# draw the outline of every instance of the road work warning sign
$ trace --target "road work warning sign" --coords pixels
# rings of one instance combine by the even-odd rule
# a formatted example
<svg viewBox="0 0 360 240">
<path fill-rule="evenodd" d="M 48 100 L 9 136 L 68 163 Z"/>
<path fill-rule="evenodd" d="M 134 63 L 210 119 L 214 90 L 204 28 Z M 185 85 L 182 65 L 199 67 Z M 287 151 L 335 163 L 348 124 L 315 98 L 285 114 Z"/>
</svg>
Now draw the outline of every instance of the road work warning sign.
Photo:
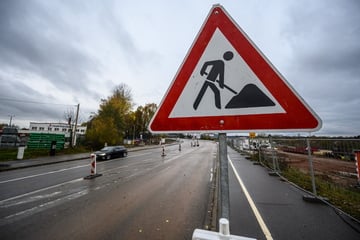
<svg viewBox="0 0 360 240">
<path fill-rule="evenodd" d="M 149 130 L 153 132 L 241 132 L 273 130 L 282 131 L 315 131 L 321 127 L 321 120 L 311 109 L 274 67 L 221 6 L 215 5 L 211 10 L 194 42 L 163 99 L 149 126 Z"/>
</svg>

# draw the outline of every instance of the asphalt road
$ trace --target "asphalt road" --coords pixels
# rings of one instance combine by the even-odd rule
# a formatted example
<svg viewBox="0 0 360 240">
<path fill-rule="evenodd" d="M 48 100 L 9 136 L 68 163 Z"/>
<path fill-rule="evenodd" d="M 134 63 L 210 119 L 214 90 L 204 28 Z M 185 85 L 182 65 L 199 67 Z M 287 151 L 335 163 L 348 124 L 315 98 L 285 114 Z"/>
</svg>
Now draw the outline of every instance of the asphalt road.
<svg viewBox="0 0 360 240">
<path fill-rule="evenodd" d="M 204 228 L 209 202 L 209 192 L 211 188 L 212 173 L 218 145 L 212 142 L 200 141 L 200 147 L 191 147 L 189 142 L 184 142 L 180 153 L 177 145 L 166 147 L 166 157 L 161 157 L 161 148 L 143 150 L 129 153 L 128 157 L 108 161 L 98 162 L 97 169 L 103 176 L 90 180 L 82 179 L 90 173 L 89 159 L 9 171 L 0 173 L 0 239 L 176 239 L 190 239 L 195 228 Z M 228 147 L 230 196 L 230 234 L 260 239 L 274 239 L 278 240 L 293 239 L 360 239 L 360 226 L 326 205 L 303 202 L 302 197 L 305 193 L 289 183 L 269 175 L 267 169 L 253 164 L 241 155 Z"/>
<path fill-rule="evenodd" d="M 283 240 L 290 239 L 294 240 L 307 239 L 334 239 L 332 240 L 342 239 L 353 240 L 360 239 L 360 225 L 354 222 L 346 216 L 336 212 L 334 209 L 324 204 L 306 202 L 301 199 L 306 193 L 289 183 L 285 181 L 281 181 L 279 177 L 270 176 L 268 170 L 262 166 L 256 165 L 232 149 L 228 148 L 229 164 L 230 208 L 230 228 L 231 234 L 261 239 L 270 239 Z"/>
<path fill-rule="evenodd" d="M 10 171 L 0 173 L 0 239 L 155 239 L 190 239 L 195 228 L 203 228 L 208 205 L 211 171 L 216 156 L 217 146 L 214 142 L 201 142 L 200 147 L 190 147 L 190 142 L 184 142 L 180 153 L 178 145 L 166 147 L 165 151 L 166 156 L 161 158 L 161 148 L 144 150 L 130 153 L 128 157 L 108 161 L 98 162 L 96 171 L 103 176 L 90 180 L 86 180 L 82 178 L 90 174 L 89 160 L 83 160 Z"/>
</svg>

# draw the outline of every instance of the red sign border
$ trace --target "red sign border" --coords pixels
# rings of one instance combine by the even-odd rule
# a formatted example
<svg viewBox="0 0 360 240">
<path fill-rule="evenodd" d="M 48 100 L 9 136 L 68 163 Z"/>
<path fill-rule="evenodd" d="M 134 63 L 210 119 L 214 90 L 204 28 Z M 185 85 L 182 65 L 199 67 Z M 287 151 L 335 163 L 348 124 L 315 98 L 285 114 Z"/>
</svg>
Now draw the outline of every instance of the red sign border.
<svg viewBox="0 0 360 240">
<path fill-rule="evenodd" d="M 195 132 L 238 132 L 261 131 L 315 131 L 321 128 L 322 123 L 320 118 L 315 113 L 296 92 L 247 36 L 243 30 L 238 26 L 220 5 L 214 5 L 210 12 L 194 42 L 154 116 L 149 125 L 149 130 L 154 133 Z M 220 30 L 268 90 L 283 108 L 286 113 L 257 114 L 233 116 L 223 116 L 187 117 L 169 118 L 170 114 L 188 81 L 211 38 L 214 32 L 217 28 Z"/>
</svg>

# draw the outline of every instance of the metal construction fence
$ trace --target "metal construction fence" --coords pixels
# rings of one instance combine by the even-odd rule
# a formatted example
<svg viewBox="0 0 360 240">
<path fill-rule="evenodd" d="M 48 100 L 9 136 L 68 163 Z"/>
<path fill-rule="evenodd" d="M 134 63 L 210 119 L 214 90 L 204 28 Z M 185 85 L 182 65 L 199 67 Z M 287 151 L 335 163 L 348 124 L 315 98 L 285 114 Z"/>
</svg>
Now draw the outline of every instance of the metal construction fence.
<svg viewBox="0 0 360 240">
<path fill-rule="evenodd" d="M 337 184 L 350 187 L 358 184 L 356 163 L 355 159 L 357 151 L 360 151 L 360 139 L 354 138 L 304 138 L 249 138 L 242 137 L 230 139 L 229 144 L 240 151 L 244 151 L 253 155 L 256 160 L 259 161 L 270 168 L 274 171 L 281 171 L 287 168 L 292 167 L 306 174 L 309 170 L 309 154 L 312 160 L 314 172 L 318 175 L 326 175 Z"/>
<path fill-rule="evenodd" d="M 360 150 L 360 138 L 328 138 L 306 137 L 292 137 L 284 138 L 271 137 L 258 137 L 252 138 L 244 137 L 228 138 L 228 144 L 238 151 L 245 152 L 250 155 L 252 160 L 270 169 L 269 174 L 279 175 L 285 178 L 311 193 L 316 197 L 327 199 L 333 204 L 339 207 L 356 218 L 360 220 L 360 180 L 359 171 L 360 159 L 355 158 Z"/>
</svg>

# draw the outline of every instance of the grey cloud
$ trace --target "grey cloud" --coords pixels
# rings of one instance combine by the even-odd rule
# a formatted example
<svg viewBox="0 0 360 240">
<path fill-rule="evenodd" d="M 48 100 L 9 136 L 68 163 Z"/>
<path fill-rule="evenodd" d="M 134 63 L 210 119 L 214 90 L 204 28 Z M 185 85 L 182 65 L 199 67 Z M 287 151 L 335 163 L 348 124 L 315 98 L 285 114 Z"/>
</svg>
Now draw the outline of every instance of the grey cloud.
<svg viewBox="0 0 360 240">
<path fill-rule="evenodd" d="M 64 106 L 59 103 L 59 93 L 64 91 L 73 93 L 72 98 L 63 101 L 68 102 L 80 103 L 81 96 L 99 100 L 104 97 L 102 93 L 95 91 L 91 85 L 94 79 L 103 82 L 100 75 L 101 66 L 97 59 L 89 56 L 82 47 L 84 39 L 84 33 L 86 38 L 88 33 L 79 28 L 83 24 L 77 24 L 76 19 L 84 21 L 84 23 L 91 22 L 89 16 L 97 12 L 97 8 L 91 5 L 88 1 L 84 2 L 78 1 L 73 2 L 22 0 L 2 0 L 0 4 L 0 89 L 2 90 L 0 102 L 0 118 L 4 119 L 9 114 L 14 114 L 19 117 L 30 119 L 61 119 L 64 111 Z M 37 86 L 29 87 L 19 82 L 31 81 L 33 77 L 43 79 L 58 88 L 58 92 L 41 93 L 36 90 Z M 14 74 L 19 75 L 24 79 L 14 79 Z M 40 102 L 40 104 L 29 103 L 32 101 Z M 6 99 L 15 99 L 20 101 L 8 100 Z M 92 31 L 91 26 L 87 31 Z"/>
<path fill-rule="evenodd" d="M 181 27 L 175 29 L 163 22 L 170 18 L 180 19 L 188 24 L 201 24 L 203 19 L 195 20 L 200 7 L 195 7 L 193 1 L 187 5 L 171 5 L 171 10 L 166 2 L 145 4 L 137 7 L 133 2 L 126 3 L 132 13 L 123 14 L 124 3 L 120 1 L 106 1 L 86 0 L 82 1 L 40 0 L 0 0 L 0 81 L 1 97 L 56 103 L 66 91 L 70 97 L 66 102 L 82 103 L 81 109 L 85 109 L 87 99 L 96 99 L 105 98 L 111 88 L 121 81 L 130 81 L 133 89 L 138 92 L 150 82 L 160 86 L 167 85 L 162 74 L 171 71 L 169 78 L 173 77 L 170 62 L 175 62 L 175 71 L 187 48 L 178 57 L 176 51 L 163 50 L 173 46 L 182 46 L 188 35 Z M 354 129 L 360 129 L 359 117 L 360 113 L 358 92 L 360 69 L 360 0 L 322 0 L 316 1 L 304 0 L 302 1 L 276 1 L 268 6 L 271 11 L 263 11 L 263 19 L 274 19 L 274 38 L 264 35 L 267 31 L 261 28 L 261 24 L 256 24 L 252 10 L 258 11 L 258 4 L 248 0 L 242 7 L 244 13 L 228 9 L 234 18 L 239 20 L 239 24 L 260 31 L 259 38 L 254 40 L 277 46 L 273 41 L 278 39 L 277 35 L 279 30 L 284 42 L 284 46 L 274 58 L 283 58 L 285 63 L 278 69 L 286 69 L 284 75 L 304 99 L 320 116 L 324 121 L 322 132 L 332 134 L 350 132 Z M 38 117 L 62 119 L 65 109 L 59 105 L 30 104 L 0 100 L 0 115 L 14 114 L 20 116 Z M 57 92 L 42 93 L 34 86 L 21 84 L 32 79 L 41 79 L 56 86 Z M 134 20 L 130 15 L 139 16 L 140 11 L 143 15 L 136 24 L 127 24 Z M 153 4 L 162 4 L 164 16 L 159 16 L 158 7 Z M 152 45 L 158 36 L 162 46 Z M 152 95 L 164 94 L 159 88 Z M 186 7 L 195 9 L 183 13 Z M 250 14 L 248 18 L 240 17 L 246 13 Z M 148 39 L 147 34 L 157 34 Z M 202 10 L 206 3 L 199 3 Z M 179 39 L 178 34 L 184 35 L 184 39 Z M 141 31 L 151 27 L 151 31 Z M 97 47 L 101 50 L 109 52 L 98 52 Z M 166 41 L 172 42 L 168 47 Z M 129 28 L 136 26 L 140 29 Z"/>
<path fill-rule="evenodd" d="M 320 1 L 315 5 L 300 3 L 307 6 L 295 6 L 293 11 L 291 24 L 288 30 L 292 40 L 292 44 L 301 62 L 299 63 L 305 68 L 309 68 L 317 72 L 329 72 L 341 71 L 342 73 L 349 72 L 353 74 L 360 74 L 360 14 L 360 1 Z M 296 11 L 301 8 L 302 11 Z"/>
<path fill-rule="evenodd" d="M 104 30 L 104 34 L 107 34 L 110 39 L 113 39 L 119 49 L 126 59 L 128 64 L 132 70 L 141 71 L 143 65 L 150 63 L 158 64 L 160 57 L 158 53 L 151 51 L 144 50 L 135 43 L 138 42 L 147 41 L 141 36 L 133 36 L 128 30 L 124 24 L 121 18 L 121 14 L 115 12 L 117 8 L 115 3 L 119 3 L 115 1 L 112 3 L 110 2 L 106 4 L 96 5 L 98 12 L 99 23 Z M 136 15 L 136 12 L 132 13 Z"/>
<path fill-rule="evenodd" d="M 359 84 L 360 68 L 360 14 L 360 1 L 315 1 L 302 1 L 296 3 L 291 9 L 289 21 L 286 30 L 285 28 L 286 36 L 290 41 L 290 46 L 292 47 L 293 61 L 291 65 L 292 72 L 288 74 L 295 83 L 295 87 L 300 90 L 301 94 L 304 98 L 309 100 L 310 106 L 316 109 L 321 118 L 324 120 L 322 132 L 326 132 L 329 134 L 337 134 L 343 132 L 350 132 L 354 129 L 360 129 L 360 124 L 358 120 L 360 112 L 359 107 L 359 97 L 356 89 Z M 353 135 L 358 135 L 358 132 L 354 132 Z"/>
<path fill-rule="evenodd" d="M 6 92 L 2 92 L 0 99 L 0 118 L 6 118 L 7 115 L 14 115 L 18 118 L 33 120 L 37 120 L 41 118 L 46 119 L 61 119 L 65 108 L 69 106 L 62 105 L 58 105 L 52 97 L 48 95 L 44 95 L 34 90 L 19 82 L 13 82 L 5 81 L 0 75 L 0 89 L 6 89 Z"/>
<path fill-rule="evenodd" d="M 57 12 L 56 6 L 50 7 L 38 4 L 36 1 L 6 1 L 2 3 L 0 13 L 1 17 L 0 32 L 2 33 L 0 37 L 0 62 L 2 66 L 35 73 L 50 81 L 55 85 L 64 89 L 71 89 L 75 88 L 84 91 L 88 91 L 85 84 L 89 74 L 97 72 L 97 65 L 96 61 L 88 56 L 77 46 L 75 32 L 63 20 L 63 16 Z"/>
</svg>

